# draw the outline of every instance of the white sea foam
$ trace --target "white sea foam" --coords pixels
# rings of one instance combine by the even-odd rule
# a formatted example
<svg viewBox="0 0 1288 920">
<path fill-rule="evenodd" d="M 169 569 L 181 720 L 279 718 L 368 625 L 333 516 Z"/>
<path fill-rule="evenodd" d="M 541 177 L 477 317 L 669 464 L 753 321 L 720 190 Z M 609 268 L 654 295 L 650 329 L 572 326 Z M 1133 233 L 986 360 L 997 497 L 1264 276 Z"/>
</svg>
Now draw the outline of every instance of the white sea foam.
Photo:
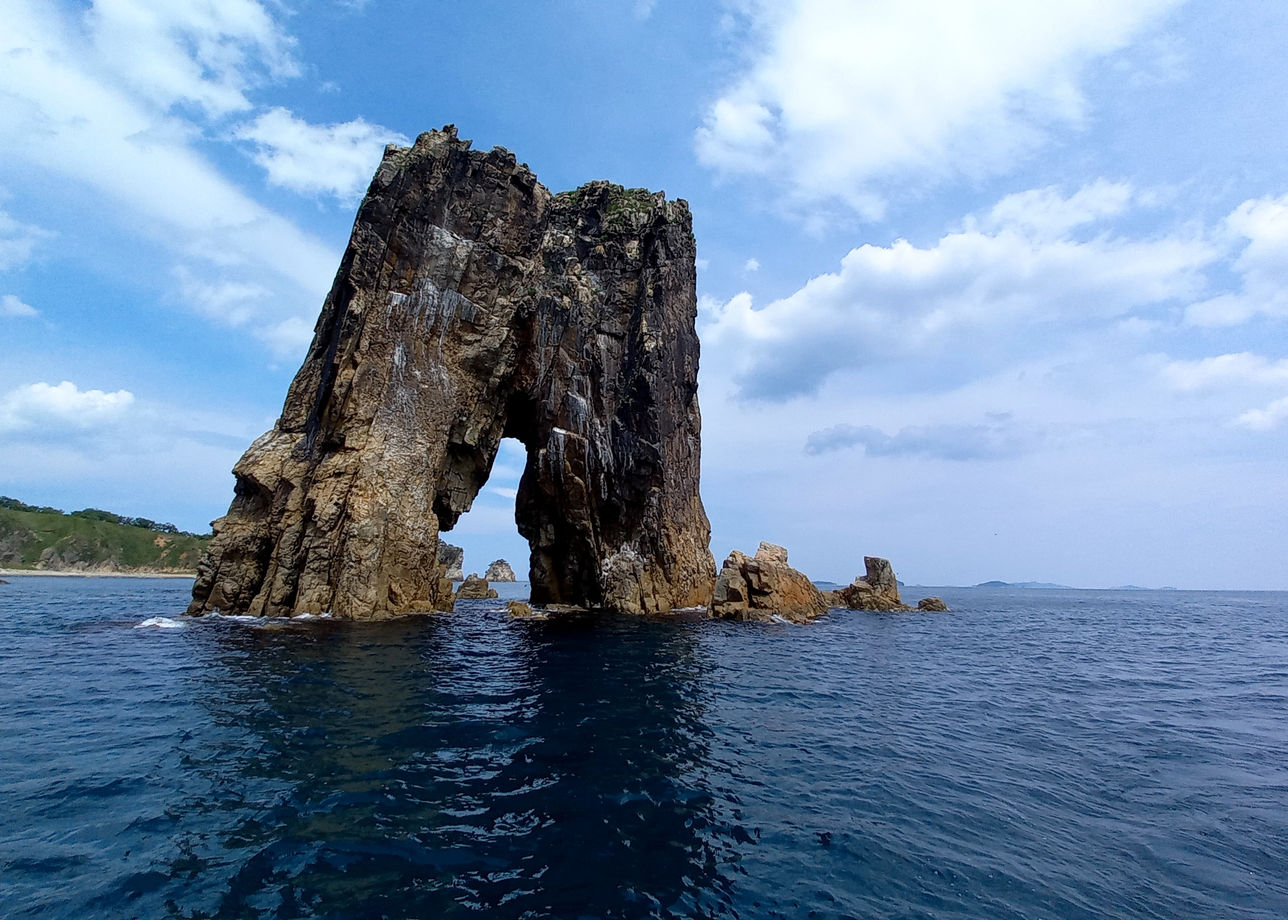
<svg viewBox="0 0 1288 920">
<path fill-rule="evenodd" d="M 148 618 L 134 626 L 135 629 L 144 628 L 177 629 L 184 628 L 184 623 L 176 619 L 161 616 Z"/>
</svg>

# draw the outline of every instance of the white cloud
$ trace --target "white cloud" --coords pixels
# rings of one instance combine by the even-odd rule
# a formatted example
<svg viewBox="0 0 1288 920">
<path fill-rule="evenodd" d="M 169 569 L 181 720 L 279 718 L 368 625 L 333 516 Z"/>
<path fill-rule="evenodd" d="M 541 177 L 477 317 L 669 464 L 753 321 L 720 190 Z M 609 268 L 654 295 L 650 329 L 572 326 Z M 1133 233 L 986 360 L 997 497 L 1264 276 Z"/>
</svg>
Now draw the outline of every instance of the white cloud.
<svg viewBox="0 0 1288 920">
<path fill-rule="evenodd" d="M 1272 402 L 1263 409 L 1255 409 L 1247 411 L 1238 417 L 1237 423 L 1252 430 L 1263 431 L 1273 429 L 1288 420 L 1288 397 L 1283 397 Z"/>
<path fill-rule="evenodd" d="M 201 280 L 210 291 L 191 300 L 205 315 L 267 335 L 282 321 L 315 314 L 339 256 L 333 249 L 249 197 L 194 149 L 191 143 L 202 127 L 165 109 L 176 101 L 196 101 L 211 112 L 242 107 L 237 97 L 252 80 L 246 73 L 289 71 L 285 39 L 265 25 L 261 6 L 241 0 L 189 3 L 163 13 L 137 3 L 102 3 L 81 25 L 38 3 L 14 0 L 6 14 L 6 28 L 0 35 L 0 83 L 6 94 L 0 113 L 0 154 L 56 181 L 87 187 L 110 215 L 171 251 L 181 262 L 177 277 Z M 146 53 L 168 61 L 176 48 L 189 50 L 193 69 L 170 90 L 162 86 L 167 71 L 160 63 L 134 66 L 126 39 L 134 35 Z M 240 307 L 218 313 L 219 296 L 230 297 L 241 287 Z M 193 72 L 210 85 L 204 90 L 191 84 Z M 272 295 L 252 298 L 246 292 L 260 289 Z"/>
<path fill-rule="evenodd" d="M 1090 63 L 1123 47 L 1179 0 L 1071 0 L 1038 4 L 1025 0 L 905 0 L 899 3 L 857 3 L 850 0 L 796 0 L 745 4 L 752 40 L 759 46 L 748 67 L 711 105 L 695 140 L 700 161 L 722 173 L 785 178 L 792 193 L 802 201 L 841 200 L 871 217 L 880 214 L 884 190 L 892 181 L 915 177 L 919 183 L 953 175 L 977 175 L 999 170 L 1044 142 L 1053 126 L 1078 126 L 1088 110 L 1078 85 Z"/>
<path fill-rule="evenodd" d="M 39 315 L 39 311 L 12 294 L 5 294 L 0 300 L 0 316 L 9 317 L 33 317 Z"/>
<path fill-rule="evenodd" d="M 4 211 L 0 209 L 0 271 L 7 271 L 22 266 L 30 260 L 37 245 L 54 235 L 33 225 L 20 222 Z"/>
<path fill-rule="evenodd" d="M 750 258 L 744 263 L 743 270 L 746 272 L 753 273 L 759 271 L 761 266 L 758 260 L 754 258 Z"/>
<path fill-rule="evenodd" d="M 1193 360 L 1175 360 L 1164 364 L 1161 369 L 1164 379 L 1177 389 L 1184 391 L 1196 391 L 1231 383 L 1273 384 L 1288 383 L 1288 358 L 1274 361 L 1250 352 L 1239 352 Z"/>
<path fill-rule="evenodd" d="M 959 461 L 1009 458 L 1017 456 L 1039 445 L 1042 439 L 1040 432 L 1023 428 L 1015 424 L 1009 415 L 1003 414 L 972 425 L 954 424 L 940 424 L 905 426 L 891 435 L 876 427 L 844 424 L 814 431 L 806 438 L 804 453 L 815 455 L 860 446 L 868 456 L 919 456 L 937 459 Z"/>
<path fill-rule="evenodd" d="M 410 143 L 408 138 L 381 126 L 371 124 L 360 118 L 345 123 L 314 125 L 296 117 L 286 109 L 278 107 L 265 112 L 252 122 L 241 125 L 235 131 L 235 137 L 256 144 L 255 162 L 266 170 L 270 182 L 304 194 L 325 193 L 347 203 L 360 197 L 380 161 L 384 146 L 391 143 L 406 145 Z"/>
<path fill-rule="evenodd" d="M 298 316 L 292 316 L 258 330 L 258 336 L 281 358 L 302 360 L 305 350 L 313 339 L 315 321 Z"/>
<path fill-rule="evenodd" d="M 1016 228 L 1040 238 L 1062 238 L 1075 228 L 1121 214 L 1129 207 L 1135 192 L 1129 184 L 1111 182 L 1102 178 L 1092 182 L 1066 197 L 1054 186 L 1011 194 L 999 201 L 979 224 L 983 229 L 995 231 L 1004 228 Z"/>
<path fill-rule="evenodd" d="M 173 0 L 161 3 L 150 0 L 96 0 L 86 17 L 95 47 L 125 85 L 162 108 L 181 102 L 196 105 L 215 117 L 251 107 L 245 90 L 265 79 L 296 75 L 299 69 L 291 53 L 293 42 L 257 0 Z"/>
<path fill-rule="evenodd" d="M 488 487 L 490 491 L 508 500 L 513 500 L 517 498 L 517 489 L 503 486 Z"/>
<path fill-rule="evenodd" d="M 1192 305 L 1187 311 L 1186 318 L 1190 323 L 1201 326 L 1228 326 L 1240 324 L 1261 315 L 1278 318 L 1288 317 L 1288 195 L 1277 198 L 1267 198 L 1245 201 L 1225 220 L 1224 229 L 1230 240 L 1246 244 L 1232 266 L 1241 278 L 1240 288 Z"/>
<path fill-rule="evenodd" d="M 82 391 L 68 380 L 54 386 L 42 382 L 21 386 L 0 396 L 0 431 L 11 432 L 36 429 L 42 432 L 95 429 L 119 421 L 134 402 L 134 395 L 125 389 L 109 393 L 95 389 Z"/>
<path fill-rule="evenodd" d="M 1071 330 L 1124 317 L 1138 309 L 1191 298 L 1202 289 L 1201 270 L 1217 256 L 1204 241 L 1180 236 L 1138 240 L 1100 235 L 1082 242 L 1053 236 L 1054 228 L 1071 222 L 1052 215 L 1079 210 L 1079 192 L 1061 204 L 1046 189 L 1038 196 L 1040 219 L 1013 203 L 990 213 L 992 231 L 981 230 L 975 220 L 924 249 L 901 239 L 888 246 L 865 245 L 849 251 L 837 272 L 815 277 L 792 295 L 757 309 L 750 294 L 742 293 L 718 307 L 705 300 L 703 341 L 735 362 L 731 372 L 743 395 L 771 399 L 812 393 L 834 372 L 865 367 L 896 359 L 944 363 L 971 361 L 984 368 L 1009 351 L 1021 353 L 1059 344 L 1057 329 Z M 1013 225 L 997 224 L 1010 213 L 1024 216 Z"/>
</svg>

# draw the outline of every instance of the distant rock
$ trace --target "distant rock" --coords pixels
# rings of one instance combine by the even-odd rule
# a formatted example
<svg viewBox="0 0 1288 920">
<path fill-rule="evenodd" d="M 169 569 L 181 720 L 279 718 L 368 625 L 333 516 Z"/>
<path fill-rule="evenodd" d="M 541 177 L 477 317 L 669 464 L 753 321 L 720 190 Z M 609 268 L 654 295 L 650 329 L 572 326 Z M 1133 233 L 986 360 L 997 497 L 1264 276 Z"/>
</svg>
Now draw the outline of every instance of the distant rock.
<svg viewBox="0 0 1288 920">
<path fill-rule="evenodd" d="M 488 566 L 484 577 L 490 582 L 512 582 L 516 581 L 515 573 L 509 563 L 503 559 L 497 559 Z"/>
<path fill-rule="evenodd" d="M 454 595 L 454 599 L 492 599 L 498 597 L 498 593 L 488 585 L 488 581 L 480 577 L 475 573 L 471 573 L 464 580 Z"/>
<path fill-rule="evenodd" d="M 845 606 L 851 609 L 883 611 L 906 611 L 911 609 L 902 602 L 899 592 L 898 583 L 889 560 L 879 557 L 865 557 L 865 574 L 856 578 L 850 585 L 837 592 Z"/>
<path fill-rule="evenodd" d="M 735 549 L 725 560 L 716 582 L 710 610 L 712 616 L 723 619 L 768 621 L 777 616 L 795 622 L 807 622 L 827 611 L 829 604 L 817 587 L 802 573 L 789 566 L 786 548 L 762 542 L 753 558 Z"/>
<path fill-rule="evenodd" d="M 949 609 L 942 599 L 938 597 L 928 597 L 919 601 L 917 607 L 918 611 L 939 612 L 948 612 Z"/>
<path fill-rule="evenodd" d="M 437 555 L 438 561 L 446 567 L 446 573 L 444 577 L 454 581 L 464 580 L 463 565 L 464 552 L 463 548 L 440 541 Z"/>
</svg>

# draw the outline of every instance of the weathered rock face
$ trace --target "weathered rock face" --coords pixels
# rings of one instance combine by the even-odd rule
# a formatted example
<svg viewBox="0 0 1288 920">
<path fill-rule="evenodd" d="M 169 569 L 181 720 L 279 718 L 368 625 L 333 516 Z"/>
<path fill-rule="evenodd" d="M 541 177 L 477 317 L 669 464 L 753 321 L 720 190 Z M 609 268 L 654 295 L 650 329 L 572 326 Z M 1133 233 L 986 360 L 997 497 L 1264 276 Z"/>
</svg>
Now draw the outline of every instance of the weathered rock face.
<svg viewBox="0 0 1288 920">
<path fill-rule="evenodd" d="M 920 600 L 917 605 L 918 611 L 939 612 L 948 612 L 949 608 L 941 598 L 937 597 L 928 597 Z"/>
<path fill-rule="evenodd" d="M 805 622 L 825 612 L 830 607 L 817 587 L 802 573 L 790 567 L 787 561 L 787 551 L 782 547 L 762 542 L 753 558 L 735 550 L 725 560 L 716 582 L 710 609 L 711 615 L 718 618 L 742 620 L 768 620 L 777 615 L 794 622 Z"/>
<path fill-rule="evenodd" d="M 464 552 L 463 548 L 452 545 L 440 540 L 438 551 L 438 559 L 445 567 L 445 577 L 453 581 L 463 580 L 464 576 L 463 568 Z"/>
<path fill-rule="evenodd" d="M 864 556 L 866 574 L 856 578 L 852 584 L 836 592 L 845 605 L 852 609 L 887 611 L 909 610 L 910 608 L 902 603 L 898 588 L 898 583 L 890 562 L 884 558 Z"/>
<path fill-rule="evenodd" d="M 493 581 L 512 582 L 516 581 L 515 573 L 507 561 L 503 559 L 497 559 L 488 566 L 485 577 L 489 582 Z"/>
<path fill-rule="evenodd" d="M 463 581 L 455 593 L 455 599 L 492 599 L 498 597 L 498 592 L 491 588 L 487 580 L 479 577 L 476 573 L 470 573 Z"/>
<path fill-rule="evenodd" d="M 528 449 L 516 504 L 517 527 L 531 547 L 532 601 L 653 612 L 708 602 L 714 576 L 708 523 L 698 492 L 700 437 L 694 243 L 688 206 L 659 194 L 597 182 L 554 196 L 508 151 L 475 152 L 450 128 L 421 135 L 412 148 L 389 147 L 369 189 L 310 347 L 275 427 L 255 442 L 235 467 L 235 497 L 200 568 L 189 612 L 223 611 L 267 615 L 330 611 L 341 617 L 377 617 L 452 606 L 451 584 L 438 554 L 439 533 L 453 527 L 488 477 L 502 436 L 515 437 Z"/>
</svg>

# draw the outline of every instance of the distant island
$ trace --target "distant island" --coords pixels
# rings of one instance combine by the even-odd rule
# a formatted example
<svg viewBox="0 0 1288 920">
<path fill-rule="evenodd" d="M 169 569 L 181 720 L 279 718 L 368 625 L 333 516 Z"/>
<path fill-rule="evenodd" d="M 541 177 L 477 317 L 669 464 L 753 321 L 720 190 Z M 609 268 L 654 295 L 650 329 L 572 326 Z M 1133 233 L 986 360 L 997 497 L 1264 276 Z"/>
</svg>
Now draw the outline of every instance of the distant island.
<svg viewBox="0 0 1288 920">
<path fill-rule="evenodd" d="M 13 498 L 0 496 L 0 568 L 18 571 L 83 574 L 192 575 L 212 536 L 181 531 L 173 525 L 92 508 L 68 513 L 54 507 L 30 505 Z"/>
<path fill-rule="evenodd" d="M 1037 589 L 1070 589 L 1071 586 L 1053 583 L 1031 581 L 1019 582 L 1015 583 L 996 580 L 992 580 L 975 585 L 976 588 L 1014 588 Z"/>
<path fill-rule="evenodd" d="M 1024 582 L 1009 582 L 997 580 L 993 580 L 980 583 L 973 586 L 974 588 L 997 589 L 1004 588 L 1081 590 L 1067 585 L 1045 582 L 1028 581 Z M 1109 588 L 1089 589 L 1093 590 L 1132 591 L 1175 591 L 1180 589 L 1173 586 L 1163 586 L 1155 589 L 1131 584 L 1114 586 Z"/>
</svg>

